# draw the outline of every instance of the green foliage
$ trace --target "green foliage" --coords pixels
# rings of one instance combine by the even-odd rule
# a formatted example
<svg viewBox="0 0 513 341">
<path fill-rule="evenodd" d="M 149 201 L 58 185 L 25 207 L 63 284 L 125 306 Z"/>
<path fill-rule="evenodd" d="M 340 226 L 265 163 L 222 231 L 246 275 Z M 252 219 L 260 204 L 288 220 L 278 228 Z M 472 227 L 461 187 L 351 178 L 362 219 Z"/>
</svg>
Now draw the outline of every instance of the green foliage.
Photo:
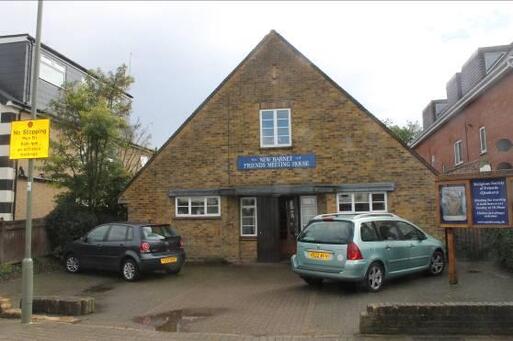
<svg viewBox="0 0 513 341">
<path fill-rule="evenodd" d="M 497 237 L 495 241 L 495 246 L 497 254 L 501 263 L 508 269 L 513 270 L 513 229 L 500 229 L 497 233 Z"/>
<path fill-rule="evenodd" d="M 386 119 L 384 122 L 387 127 L 401 140 L 408 145 L 414 141 L 418 137 L 422 131 L 422 128 L 418 121 L 413 122 L 408 120 L 406 125 L 402 127 L 396 124 L 394 124 L 392 120 Z"/>
</svg>

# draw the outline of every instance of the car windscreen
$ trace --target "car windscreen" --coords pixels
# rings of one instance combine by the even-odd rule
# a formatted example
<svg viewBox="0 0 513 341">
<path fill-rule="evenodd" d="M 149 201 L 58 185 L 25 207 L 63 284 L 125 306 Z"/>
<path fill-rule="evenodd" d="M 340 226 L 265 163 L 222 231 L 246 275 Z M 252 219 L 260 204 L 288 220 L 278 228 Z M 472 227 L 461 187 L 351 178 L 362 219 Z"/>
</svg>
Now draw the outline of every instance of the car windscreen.
<svg viewBox="0 0 513 341">
<path fill-rule="evenodd" d="M 160 240 L 168 238 L 177 236 L 177 234 L 170 226 L 166 225 L 157 225 L 155 226 L 144 226 L 142 227 L 143 239 L 148 240 Z"/>
<path fill-rule="evenodd" d="M 335 220 L 331 221 L 315 221 L 308 225 L 298 237 L 298 241 L 303 242 L 331 244 L 348 244 L 352 240 L 354 225 L 352 221 L 338 221 Z"/>
</svg>

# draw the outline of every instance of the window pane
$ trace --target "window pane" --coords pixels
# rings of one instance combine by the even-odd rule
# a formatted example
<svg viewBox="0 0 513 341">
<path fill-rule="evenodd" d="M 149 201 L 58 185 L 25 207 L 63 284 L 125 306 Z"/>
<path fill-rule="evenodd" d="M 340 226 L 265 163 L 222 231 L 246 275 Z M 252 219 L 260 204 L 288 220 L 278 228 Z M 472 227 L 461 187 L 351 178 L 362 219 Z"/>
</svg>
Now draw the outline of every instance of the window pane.
<svg viewBox="0 0 513 341">
<path fill-rule="evenodd" d="M 219 212 L 219 207 L 217 206 L 208 206 L 207 209 L 207 214 L 218 214 Z"/>
<path fill-rule="evenodd" d="M 288 128 L 289 125 L 289 121 L 287 120 L 278 120 L 277 122 L 277 126 L 280 128 Z"/>
<path fill-rule="evenodd" d="M 203 207 L 204 205 L 204 198 L 191 198 L 191 206 L 193 207 L 197 207 L 199 206 Z"/>
<path fill-rule="evenodd" d="M 307 226 L 299 236 L 297 240 L 304 242 L 339 244 L 347 244 L 351 239 L 353 235 L 353 223 L 346 221 L 324 221 L 320 222 L 314 222 Z"/>
<path fill-rule="evenodd" d="M 381 237 L 384 240 L 399 240 L 399 233 L 394 223 L 395 222 L 375 222 L 378 227 Z"/>
<path fill-rule="evenodd" d="M 274 124 L 273 120 L 263 120 L 262 123 L 262 128 L 273 128 L 274 126 Z"/>
<path fill-rule="evenodd" d="M 212 198 L 207 198 L 207 205 L 210 206 L 218 206 L 218 198 L 214 197 L 210 197 Z"/>
<path fill-rule="evenodd" d="M 262 120 L 273 120 L 273 111 L 262 111 Z"/>
<path fill-rule="evenodd" d="M 387 208 L 385 208 L 385 204 L 382 202 L 373 202 L 372 206 L 372 210 L 375 211 L 383 211 Z"/>
<path fill-rule="evenodd" d="M 251 217 L 255 216 L 255 208 L 253 207 L 243 207 L 241 213 L 243 218 L 244 217 Z"/>
<path fill-rule="evenodd" d="M 385 197 L 384 193 L 373 193 L 372 196 L 372 200 L 375 201 L 379 201 L 384 202 L 385 198 Z"/>
<path fill-rule="evenodd" d="M 266 128 L 262 129 L 262 135 L 265 137 L 273 137 L 274 135 L 274 130 L 273 128 L 267 129 L 269 128 Z"/>
<path fill-rule="evenodd" d="M 367 203 L 355 203 L 355 211 L 360 212 L 364 212 L 369 211 L 369 204 Z"/>
<path fill-rule="evenodd" d="M 188 207 L 178 207 L 177 212 L 180 215 L 187 215 L 189 214 L 189 210 Z"/>
<path fill-rule="evenodd" d="M 109 241 L 122 241 L 126 240 L 126 236 L 127 228 L 126 226 L 118 225 L 113 225 L 110 230 L 107 239 Z"/>
<path fill-rule="evenodd" d="M 274 145 L 274 138 L 273 136 L 269 137 L 264 136 L 263 139 L 263 145 Z"/>
<path fill-rule="evenodd" d="M 369 195 L 368 193 L 356 192 L 358 193 L 354 193 L 355 202 L 365 203 L 369 202 Z"/>
<path fill-rule="evenodd" d="M 53 64 L 56 66 L 52 66 L 46 63 L 42 60 L 40 64 L 40 78 L 50 83 L 60 87 L 64 84 L 65 78 L 65 74 L 62 67 L 56 64 Z"/>
<path fill-rule="evenodd" d="M 287 110 L 277 110 L 277 118 L 280 119 L 288 119 L 289 115 L 289 111 Z"/>
<path fill-rule="evenodd" d="M 255 218 L 253 217 L 243 217 L 242 220 L 242 225 L 245 226 L 254 226 L 255 224 Z"/>
<path fill-rule="evenodd" d="M 349 194 L 342 194 L 340 195 L 339 196 L 339 202 L 342 203 L 351 203 L 351 195 Z"/>
<path fill-rule="evenodd" d="M 254 235 L 255 233 L 255 227 L 253 226 L 242 226 L 242 235 Z"/>
<path fill-rule="evenodd" d="M 188 206 L 188 199 L 186 198 L 177 198 L 177 205 L 180 206 Z"/>
<path fill-rule="evenodd" d="M 243 198 L 241 201 L 242 205 L 245 206 L 254 206 L 256 203 L 254 198 Z"/>
<path fill-rule="evenodd" d="M 342 212 L 351 212 L 352 210 L 352 206 L 349 202 L 349 204 L 340 204 L 339 207 L 339 211 Z"/>
<path fill-rule="evenodd" d="M 404 240 L 411 240 L 418 239 L 419 237 L 419 232 L 416 228 L 409 224 L 402 222 L 396 222 L 396 225 L 401 232 L 403 241 Z"/>
<path fill-rule="evenodd" d="M 205 211 L 204 206 L 200 206 L 202 207 L 191 207 L 191 214 L 194 215 L 204 215 L 205 213 Z"/>
<path fill-rule="evenodd" d="M 88 239 L 91 241 L 103 241 L 104 238 L 107 231 L 109 227 L 109 225 L 103 225 L 101 226 L 100 226 L 91 231 L 88 235 Z"/>
<path fill-rule="evenodd" d="M 278 128 L 278 135 L 281 136 L 287 136 L 289 135 L 289 131 L 288 127 L 286 128 Z"/>
<path fill-rule="evenodd" d="M 362 241 L 377 241 L 380 239 L 379 238 L 375 229 L 372 223 L 362 223 L 361 228 L 361 237 Z"/>
<path fill-rule="evenodd" d="M 279 136 L 278 139 L 278 144 L 290 144 L 290 140 L 289 136 Z"/>
</svg>

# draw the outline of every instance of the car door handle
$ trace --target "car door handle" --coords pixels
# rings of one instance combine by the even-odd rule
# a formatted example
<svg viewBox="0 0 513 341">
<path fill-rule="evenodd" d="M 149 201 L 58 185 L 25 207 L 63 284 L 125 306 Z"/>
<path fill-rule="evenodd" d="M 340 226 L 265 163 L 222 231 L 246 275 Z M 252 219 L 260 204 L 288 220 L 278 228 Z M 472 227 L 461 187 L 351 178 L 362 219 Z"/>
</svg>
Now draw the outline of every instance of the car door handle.
<svg viewBox="0 0 513 341">
<path fill-rule="evenodd" d="M 388 244 L 385 248 L 387 250 L 391 250 L 391 248 Z"/>
</svg>

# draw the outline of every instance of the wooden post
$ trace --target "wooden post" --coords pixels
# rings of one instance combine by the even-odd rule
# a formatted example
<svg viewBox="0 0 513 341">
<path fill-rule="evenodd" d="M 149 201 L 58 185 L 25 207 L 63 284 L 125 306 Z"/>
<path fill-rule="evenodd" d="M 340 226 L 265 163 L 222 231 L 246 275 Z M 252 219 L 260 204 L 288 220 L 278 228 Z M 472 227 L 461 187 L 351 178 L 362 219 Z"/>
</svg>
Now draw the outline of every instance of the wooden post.
<svg viewBox="0 0 513 341">
<path fill-rule="evenodd" d="M 454 230 L 453 228 L 448 228 L 447 231 L 447 235 L 448 267 L 449 283 L 453 285 L 458 283 L 457 271 L 456 266 L 456 253 L 455 249 Z"/>
</svg>

